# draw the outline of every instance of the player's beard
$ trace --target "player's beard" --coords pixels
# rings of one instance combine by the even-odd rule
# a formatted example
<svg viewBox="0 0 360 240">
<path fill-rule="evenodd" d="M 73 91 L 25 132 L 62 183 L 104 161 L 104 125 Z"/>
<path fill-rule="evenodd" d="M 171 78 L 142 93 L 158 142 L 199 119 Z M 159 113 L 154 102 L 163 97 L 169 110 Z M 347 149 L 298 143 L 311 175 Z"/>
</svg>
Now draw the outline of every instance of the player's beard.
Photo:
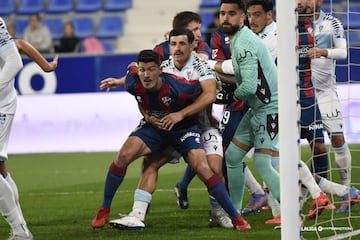
<svg viewBox="0 0 360 240">
<path fill-rule="evenodd" d="M 220 27 L 221 31 L 226 34 L 232 36 L 230 35 L 234 35 L 240 28 L 240 26 L 238 25 L 225 24 L 221 24 Z M 224 27 L 225 26 L 227 27 Z M 232 27 L 229 27 L 230 26 Z"/>
</svg>

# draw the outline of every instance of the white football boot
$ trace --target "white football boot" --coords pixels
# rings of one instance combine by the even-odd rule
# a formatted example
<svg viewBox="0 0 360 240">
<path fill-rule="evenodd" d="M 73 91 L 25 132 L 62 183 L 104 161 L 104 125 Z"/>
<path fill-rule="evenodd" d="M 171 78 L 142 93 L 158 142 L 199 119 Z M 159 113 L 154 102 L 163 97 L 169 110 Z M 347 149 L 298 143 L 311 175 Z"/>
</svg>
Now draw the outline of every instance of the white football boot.
<svg viewBox="0 0 360 240">
<path fill-rule="evenodd" d="M 210 210 L 210 218 L 209 227 L 215 227 L 230 228 L 234 228 L 234 227 L 231 220 L 226 212 L 221 208 L 214 208 Z"/>
<path fill-rule="evenodd" d="M 144 222 L 140 220 L 141 219 L 137 217 L 130 214 L 118 219 L 116 219 L 109 221 L 109 224 L 114 228 L 122 230 L 142 230 L 146 227 L 145 226 Z"/>
</svg>

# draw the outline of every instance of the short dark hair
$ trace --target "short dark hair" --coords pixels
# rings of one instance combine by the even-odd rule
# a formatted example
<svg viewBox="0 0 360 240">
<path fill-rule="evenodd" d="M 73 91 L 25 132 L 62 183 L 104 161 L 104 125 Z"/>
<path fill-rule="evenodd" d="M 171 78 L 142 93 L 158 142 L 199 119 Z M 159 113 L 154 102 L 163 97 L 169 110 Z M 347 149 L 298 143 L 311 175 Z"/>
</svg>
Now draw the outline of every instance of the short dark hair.
<svg viewBox="0 0 360 240">
<path fill-rule="evenodd" d="M 137 56 L 137 63 L 142 62 L 147 63 L 151 62 L 155 62 L 159 67 L 161 63 L 160 58 L 160 57 L 155 51 L 151 50 L 141 50 Z"/>
<path fill-rule="evenodd" d="M 272 11 L 273 11 L 273 2 L 270 0 L 249 0 L 247 4 L 247 8 L 254 5 L 261 5 L 265 12 Z"/>
<path fill-rule="evenodd" d="M 201 24 L 202 22 L 202 18 L 198 13 L 190 11 L 184 11 L 179 13 L 173 18 L 172 27 L 175 28 L 186 28 L 190 22 L 194 21 Z"/>
<path fill-rule="evenodd" d="M 244 0 L 221 0 L 220 5 L 221 6 L 223 4 L 237 4 L 240 10 L 244 12 L 246 12 L 246 6 L 244 2 Z"/>
<path fill-rule="evenodd" d="M 195 38 L 193 32 L 186 28 L 175 28 L 171 30 L 169 34 L 169 42 L 172 36 L 186 35 L 188 38 L 189 43 L 192 44 Z"/>
</svg>

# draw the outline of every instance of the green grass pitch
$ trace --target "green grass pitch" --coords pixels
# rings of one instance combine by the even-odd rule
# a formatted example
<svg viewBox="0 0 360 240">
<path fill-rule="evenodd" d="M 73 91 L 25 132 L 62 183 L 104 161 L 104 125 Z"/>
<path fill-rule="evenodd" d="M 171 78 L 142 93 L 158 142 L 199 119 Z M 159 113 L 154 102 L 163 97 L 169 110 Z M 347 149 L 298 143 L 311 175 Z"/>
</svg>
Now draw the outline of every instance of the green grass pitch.
<svg viewBox="0 0 360 240">
<path fill-rule="evenodd" d="M 270 210 L 246 216 L 253 229 L 248 232 L 237 232 L 231 229 L 207 228 L 209 207 L 207 192 L 204 186 L 197 178 L 192 181 L 189 190 L 190 207 L 186 210 L 182 210 L 177 207 L 173 187 L 180 178 L 185 168 L 185 163 L 177 164 L 168 164 L 161 169 L 157 189 L 153 196 L 150 212 L 146 218 L 146 229 L 142 231 L 119 231 L 106 226 L 102 229 L 92 229 L 90 224 L 102 200 L 104 179 L 110 162 L 116 157 L 116 153 L 66 153 L 62 154 L 42 154 L 10 155 L 7 166 L 19 189 L 21 206 L 28 224 L 35 238 L 40 240 L 109 239 L 135 240 L 140 239 L 148 240 L 162 239 L 166 240 L 179 239 L 256 239 L 281 239 L 281 231 L 274 230 L 273 226 L 264 224 L 265 220 L 272 218 Z M 118 218 L 119 213 L 128 213 L 131 209 L 133 201 L 133 193 L 140 175 L 140 161 L 138 160 L 129 167 L 126 177 L 113 201 L 111 219 Z M 356 218 L 346 219 L 347 214 L 335 214 L 329 209 L 318 220 L 323 221 L 331 218 L 333 213 L 335 218 L 340 216 L 345 218 L 334 223 L 336 227 L 347 227 L 351 222 L 353 229 L 360 229 L 360 220 Z M 3 218 L 0 222 L 0 239 L 6 239 L 9 235 L 10 228 Z M 353 166 L 359 166 L 360 153 L 358 145 L 352 145 Z M 353 183 L 360 183 L 360 170 L 353 168 Z M 316 232 L 309 231 L 304 233 L 305 239 L 318 239 Z M 360 204 L 353 208 L 352 215 L 360 216 Z M 316 221 L 305 221 L 305 226 L 312 226 Z M 323 231 L 321 236 L 332 234 L 331 230 Z M 308 159 L 309 152 L 303 151 L 303 159 Z M 250 195 L 245 191 L 245 204 Z M 331 222 L 322 224 L 323 227 L 331 226 Z M 252 169 L 251 160 L 246 160 Z M 309 206 L 305 206 L 306 213 Z"/>
</svg>

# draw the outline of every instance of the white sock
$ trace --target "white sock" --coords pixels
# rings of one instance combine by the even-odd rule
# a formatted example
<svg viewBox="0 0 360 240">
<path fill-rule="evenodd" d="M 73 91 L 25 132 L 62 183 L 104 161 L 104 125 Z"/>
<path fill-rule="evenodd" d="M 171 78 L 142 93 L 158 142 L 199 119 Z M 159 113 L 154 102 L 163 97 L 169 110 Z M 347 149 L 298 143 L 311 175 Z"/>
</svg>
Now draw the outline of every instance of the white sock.
<svg viewBox="0 0 360 240">
<path fill-rule="evenodd" d="M 343 185 L 345 185 L 349 188 L 351 181 L 351 154 L 348 146 L 345 142 L 342 147 L 338 147 L 338 148 L 333 147 L 335 159 L 337 166 L 339 169 L 340 178 Z"/>
<path fill-rule="evenodd" d="M 304 204 L 305 204 L 308 198 L 308 196 L 309 190 L 303 185 L 299 185 L 299 194 L 300 198 L 299 202 L 300 204 L 300 208 L 302 208 Z"/>
<path fill-rule="evenodd" d="M 217 210 L 215 209 L 220 209 L 222 208 L 215 198 L 213 196 L 209 195 L 209 200 L 211 208 L 212 209 Z"/>
<path fill-rule="evenodd" d="M 19 199 L 19 195 L 17 186 L 15 182 L 11 177 L 10 173 L 8 171 L 8 174 L 6 178 L 5 178 L 6 180 L 9 184 L 13 192 L 15 200 L 15 202 L 18 208 L 18 210 L 22 217 L 25 223 L 25 219 L 24 219 L 20 205 Z"/>
<path fill-rule="evenodd" d="M 318 184 L 322 191 L 326 192 L 327 193 L 336 195 L 341 197 L 342 196 L 349 192 L 347 191 L 349 190 L 347 186 L 332 182 L 325 178 L 321 178 L 320 182 Z"/>
<path fill-rule="evenodd" d="M 248 189 L 251 195 L 252 194 L 264 194 L 264 191 L 261 186 L 257 181 L 248 167 L 247 165 L 245 168 L 245 184 Z"/>
<path fill-rule="evenodd" d="M 271 193 L 271 191 L 268 196 L 268 204 L 270 207 L 271 208 L 273 217 L 276 217 L 280 215 L 281 213 L 281 207 L 279 201 L 276 199 L 274 197 Z"/>
<path fill-rule="evenodd" d="M 17 206 L 15 202 L 15 199 L 14 194 L 8 182 L 4 179 L 2 175 L 0 175 L 0 210 L 3 215 L 5 219 L 11 227 L 14 235 L 29 236 L 29 231 L 26 226 L 25 222 L 23 219 L 22 214 L 20 214 Z"/>
<path fill-rule="evenodd" d="M 299 167 L 299 177 L 301 181 L 301 182 L 309 191 L 312 197 L 312 199 L 315 199 L 320 196 L 321 189 L 320 188 L 316 182 L 308 167 L 304 162 L 300 160 Z"/>
<path fill-rule="evenodd" d="M 140 189 L 136 189 L 134 195 L 134 201 L 132 211 L 130 214 L 133 216 L 138 217 L 142 222 L 143 220 L 144 222 L 147 209 L 151 201 L 152 197 L 153 196 L 149 193 L 145 191 Z"/>
</svg>

